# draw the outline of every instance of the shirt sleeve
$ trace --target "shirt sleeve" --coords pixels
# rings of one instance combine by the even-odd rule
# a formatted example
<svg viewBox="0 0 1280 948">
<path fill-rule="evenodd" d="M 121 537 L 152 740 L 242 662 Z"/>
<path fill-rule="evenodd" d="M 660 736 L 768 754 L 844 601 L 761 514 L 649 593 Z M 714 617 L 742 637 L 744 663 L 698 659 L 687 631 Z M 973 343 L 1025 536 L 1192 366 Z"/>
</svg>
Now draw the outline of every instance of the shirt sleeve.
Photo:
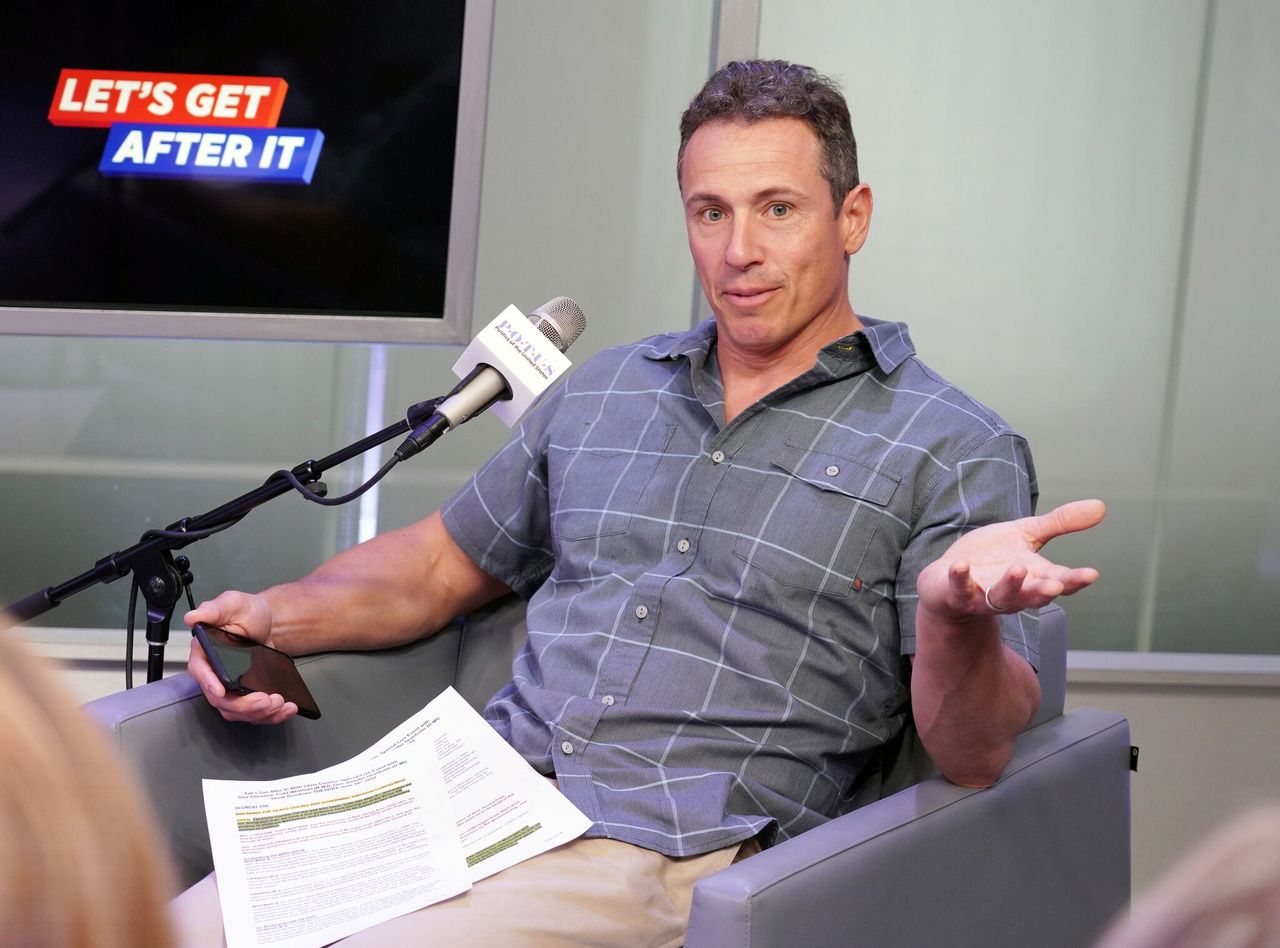
<svg viewBox="0 0 1280 948">
<path fill-rule="evenodd" d="M 442 515 L 446 529 L 455 542 L 482 570 L 505 583 L 527 600 L 550 574 L 555 559 L 550 544 L 546 451 L 550 425 L 562 398 L 563 385 L 529 411 L 507 443 L 443 506 Z"/>
<path fill-rule="evenodd" d="M 958 537 L 977 527 L 1033 515 L 1038 494 L 1031 454 L 1025 439 L 1008 430 L 984 441 L 950 467 L 933 487 L 925 501 L 908 544 L 902 556 L 896 581 L 896 596 L 901 635 L 901 653 L 912 656 L 916 650 L 916 616 L 919 600 L 916 581 L 921 570 L 942 555 Z M 999 618 L 1001 636 L 1004 643 L 1027 659 L 1034 667 L 1038 665 L 1038 610 L 1029 610 Z"/>
</svg>

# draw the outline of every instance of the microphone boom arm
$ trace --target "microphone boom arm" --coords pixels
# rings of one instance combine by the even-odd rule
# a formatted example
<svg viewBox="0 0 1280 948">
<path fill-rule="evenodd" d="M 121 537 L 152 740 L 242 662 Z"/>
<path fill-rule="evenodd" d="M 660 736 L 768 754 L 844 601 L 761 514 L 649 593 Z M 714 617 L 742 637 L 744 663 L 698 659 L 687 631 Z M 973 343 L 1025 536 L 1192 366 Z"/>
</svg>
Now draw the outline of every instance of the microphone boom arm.
<svg viewBox="0 0 1280 948">
<path fill-rule="evenodd" d="M 175 606 L 191 578 L 181 557 L 176 563 L 172 553 L 234 524 L 260 505 L 295 488 L 279 471 L 260 486 L 204 514 L 179 520 L 164 530 L 147 531 L 137 544 L 99 559 L 92 568 L 56 586 L 48 586 L 9 605 L 6 610 L 19 624 L 48 612 L 70 596 L 99 583 L 107 584 L 132 573 L 134 587 L 141 592 L 147 604 L 148 683 L 162 676 L 163 654 Z M 293 468 L 291 473 L 306 486 L 318 482 L 325 471 L 416 428 L 423 420 L 431 417 L 442 398 L 434 398 L 411 406 L 403 419 L 320 460 L 309 460 Z"/>
<path fill-rule="evenodd" d="M 513 388 L 518 388 L 524 400 L 507 424 L 511 424 L 556 374 L 547 364 L 559 360 L 561 373 L 569 364 L 562 354 L 584 330 L 586 318 L 574 300 L 557 296 L 525 317 L 512 305 L 481 333 L 481 337 L 494 331 L 499 339 L 496 361 L 518 376 L 531 370 L 512 353 L 513 349 L 532 364 L 544 367 L 533 374 L 540 386 L 535 389 L 526 381 L 517 385 L 485 359 L 478 359 L 473 369 L 449 394 L 410 406 L 404 419 L 319 461 L 309 460 L 289 471 L 277 471 L 261 486 L 205 514 L 179 520 L 166 529 L 147 531 L 136 545 L 99 559 L 93 568 L 58 585 L 47 587 L 10 605 L 7 610 L 20 623 L 46 613 L 69 596 L 98 583 L 110 583 L 132 572 L 134 595 L 140 590 L 147 603 L 148 682 L 160 679 L 173 611 L 184 589 L 189 590 L 191 578 L 186 557 L 175 558 L 172 552 L 233 525 L 262 503 L 297 488 L 309 499 L 328 505 L 342 504 L 358 496 L 400 461 L 413 456 L 448 431 L 499 401 L 513 398 Z M 379 473 L 354 492 L 339 498 L 319 500 L 322 494 L 308 486 L 318 482 L 324 471 L 407 432 L 408 436 Z M 128 627 L 131 642 L 134 599 L 132 595 Z M 463 360 L 482 340 L 478 336 L 463 354 Z M 131 684 L 132 655 L 127 657 L 128 680 Z"/>
</svg>

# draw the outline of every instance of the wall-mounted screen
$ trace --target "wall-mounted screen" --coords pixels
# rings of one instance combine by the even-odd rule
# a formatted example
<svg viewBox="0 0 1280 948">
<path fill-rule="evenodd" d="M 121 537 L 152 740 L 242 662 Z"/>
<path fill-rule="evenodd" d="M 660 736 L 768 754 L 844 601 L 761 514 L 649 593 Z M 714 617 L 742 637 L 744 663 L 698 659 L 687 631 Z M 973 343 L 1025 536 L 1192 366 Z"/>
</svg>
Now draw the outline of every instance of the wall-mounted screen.
<svg viewBox="0 0 1280 948">
<path fill-rule="evenodd" d="M 0 40 L 0 333 L 410 342 L 464 341 L 470 334 L 492 0 L 276 1 L 177 4 L 146 0 L 53 0 L 43 4 L 11 4 Z"/>
</svg>

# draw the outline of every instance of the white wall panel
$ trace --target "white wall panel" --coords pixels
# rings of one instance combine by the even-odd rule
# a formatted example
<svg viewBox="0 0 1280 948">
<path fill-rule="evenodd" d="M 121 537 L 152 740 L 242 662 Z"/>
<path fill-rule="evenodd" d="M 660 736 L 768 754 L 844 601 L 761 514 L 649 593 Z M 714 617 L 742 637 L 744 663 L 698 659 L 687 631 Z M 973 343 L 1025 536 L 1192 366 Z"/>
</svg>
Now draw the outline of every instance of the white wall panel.
<svg viewBox="0 0 1280 948">
<path fill-rule="evenodd" d="M 1032 442 L 1042 486 L 1041 509 L 1076 496 L 1102 496 L 1111 506 L 1109 521 L 1093 534 L 1060 542 L 1057 555 L 1100 567 L 1105 580 L 1072 605 L 1074 647 L 1127 648 L 1133 644 L 1152 533 L 1161 416 L 1169 361 L 1205 9 L 1203 2 L 1059 3 L 992 0 L 967 4 L 765 0 L 761 20 L 760 55 L 802 61 L 841 79 L 851 103 L 863 174 L 876 196 L 870 241 L 852 265 L 854 307 L 870 315 L 908 321 L 923 359 L 1012 421 Z"/>
<path fill-rule="evenodd" d="M 1280 342 L 1280 193 L 1276 180 L 1280 140 L 1280 6 L 1270 0 L 1235 0 L 1217 5 L 1186 297 L 1186 306 L 1173 415 L 1167 501 L 1163 512 L 1154 615 L 1149 638 L 1153 649 L 1248 652 L 1280 650 L 1280 389 L 1276 366 Z"/>
</svg>

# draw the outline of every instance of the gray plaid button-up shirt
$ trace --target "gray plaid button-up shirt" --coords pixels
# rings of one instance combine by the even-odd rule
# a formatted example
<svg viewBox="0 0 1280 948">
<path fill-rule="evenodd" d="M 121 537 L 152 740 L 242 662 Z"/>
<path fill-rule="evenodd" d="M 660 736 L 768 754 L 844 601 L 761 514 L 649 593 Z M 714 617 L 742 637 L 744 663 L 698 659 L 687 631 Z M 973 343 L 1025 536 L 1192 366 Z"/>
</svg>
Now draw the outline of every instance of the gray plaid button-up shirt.
<svg viewBox="0 0 1280 948">
<path fill-rule="evenodd" d="M 485 717 L 540 772 L 555 775 L 563 792 L 595 822 L 588 835 L 613 837 L 674 856 L 706 852 L 756 835 L 793 836 L 834 816 L 877 749 L 900 729 L 908 703 L 904 656 L 913 653 L 917 574 L 967 528 L 1033 513 L 1034 477 L 1028 445 L 999 418 L 919 362 L 904 325 L 864 319 L 865 329 L 823 348 L 813 368 L 725 423 L 713 323 L 603 352 L 590 360 L 529 414 L 508 444 L 444 508 L 448 532 L 478 565 L 529 598 L 529 640 L 514 662 L 513 679 L 488 705 Z M 1035 617 L 1024 615 L 1002 619 L 1005 642 L 1035 663 Z"/>
</svg>

